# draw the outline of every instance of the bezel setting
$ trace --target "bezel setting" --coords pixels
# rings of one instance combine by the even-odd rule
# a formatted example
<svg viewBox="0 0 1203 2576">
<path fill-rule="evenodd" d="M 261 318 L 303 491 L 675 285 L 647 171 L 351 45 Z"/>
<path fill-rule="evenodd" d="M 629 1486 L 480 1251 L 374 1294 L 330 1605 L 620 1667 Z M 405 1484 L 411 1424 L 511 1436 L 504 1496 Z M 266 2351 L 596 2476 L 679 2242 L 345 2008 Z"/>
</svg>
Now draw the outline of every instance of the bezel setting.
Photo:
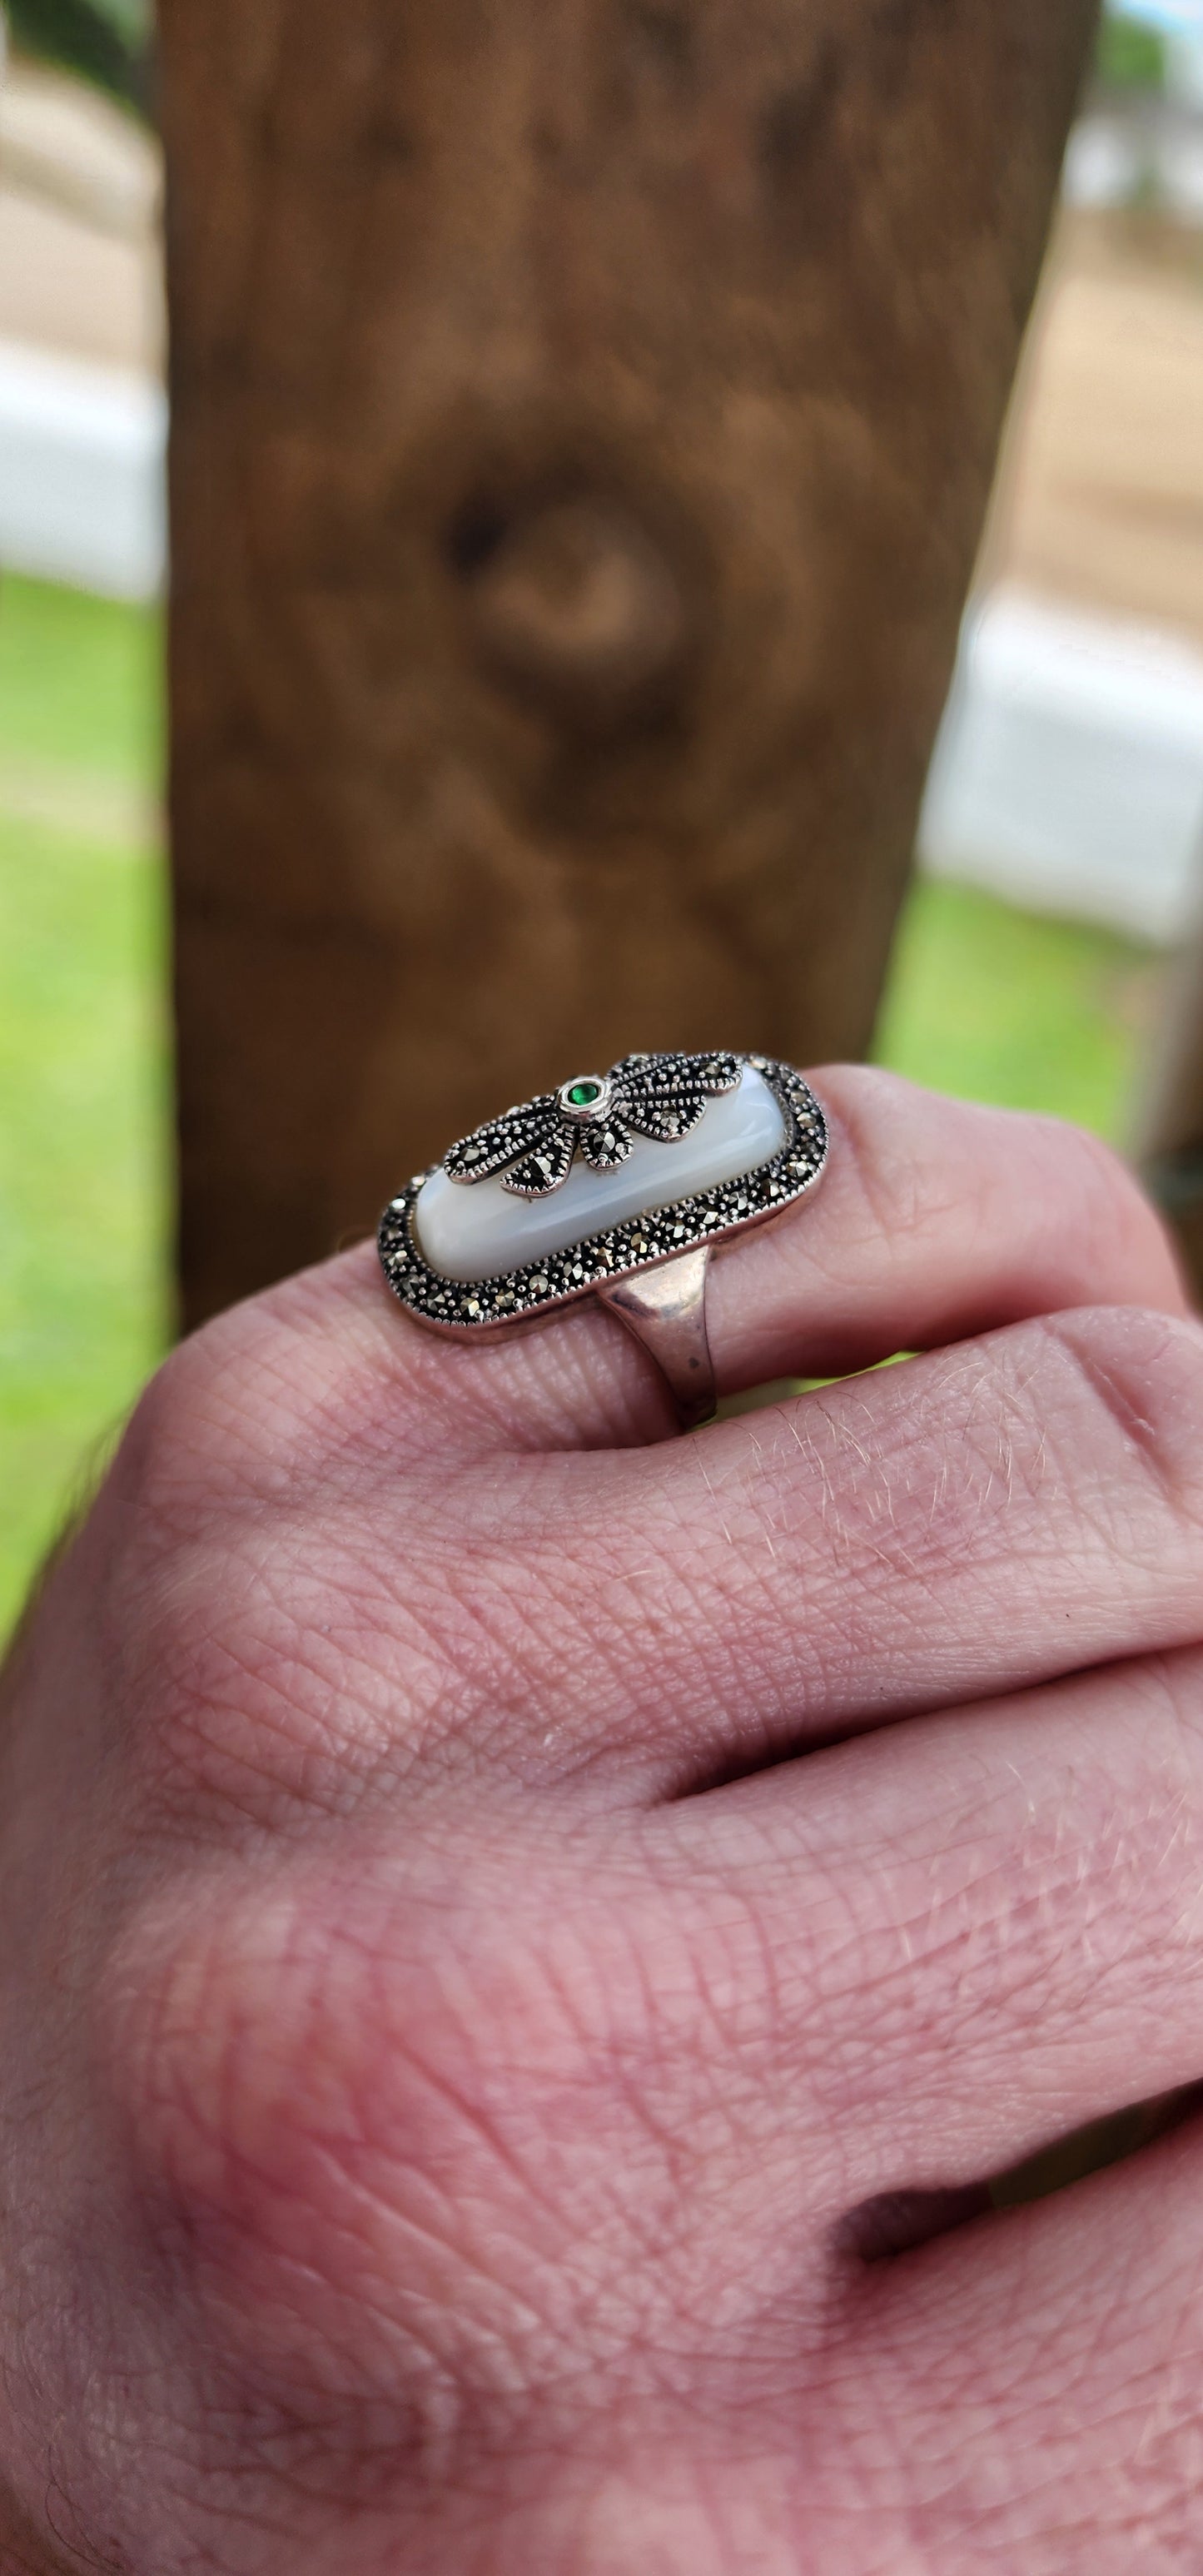
<svg viewBox="0 0 1203 2576">
<path fill-rule="evenodd" d="M 419 1248 L 412 1220 L 419 1194 L 431 1173 L 421 1172 L 389 1203 L 380 1222 L 377 1245 L 386 1280 L 402 1305 L 421 1323 L 462 1339 L 537 1319 L 619 1279 L 738 1233 L 779 1213 L 815 1187 L 827 1162 L 828 1134 L 824 1110 L 793 1067 L 754 1053 L 739 1058 L 762 1076 L 785 1118 L 785 1140 L 775 1155 L 746 1174 L 656 1206 L 514 1270 L 476 1280 L 456 1281 L 434 1269 Z"/>
<path fill-rule="evenodd" d="M 583 1126 L 601 1122 L 609 1115 L 613 1097 L 613 1084 L 608 1076 L 576 1076 L 560 1086 L 557 1094 L 561 1115 Z M 590 1098 L 579 1102 L 573 1098 L 574 1092 L 594 1085 Z"/>
</svg>

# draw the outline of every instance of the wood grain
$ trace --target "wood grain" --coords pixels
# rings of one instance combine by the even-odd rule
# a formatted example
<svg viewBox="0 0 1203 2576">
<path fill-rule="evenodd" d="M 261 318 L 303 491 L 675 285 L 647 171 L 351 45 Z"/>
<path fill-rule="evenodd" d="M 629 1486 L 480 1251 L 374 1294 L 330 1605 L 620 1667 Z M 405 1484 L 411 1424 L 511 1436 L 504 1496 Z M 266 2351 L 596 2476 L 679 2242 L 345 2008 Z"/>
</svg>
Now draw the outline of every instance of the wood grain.
<svg viewBox="0 0 1203 2576">
<path fill-rule="evenodd" d="M 872 1025 L 925 772 L 1093 11 L 1091 0 L 477 0 L 164 0 L 161 17 L 173 378 L 173 765 L 184 1316 L 190 1322 L 368 1225 L 396 1183 L 494 1108 L 636 1046 L 754 1046 L 804 1062 L 863 1050 Z"/>
</svg>

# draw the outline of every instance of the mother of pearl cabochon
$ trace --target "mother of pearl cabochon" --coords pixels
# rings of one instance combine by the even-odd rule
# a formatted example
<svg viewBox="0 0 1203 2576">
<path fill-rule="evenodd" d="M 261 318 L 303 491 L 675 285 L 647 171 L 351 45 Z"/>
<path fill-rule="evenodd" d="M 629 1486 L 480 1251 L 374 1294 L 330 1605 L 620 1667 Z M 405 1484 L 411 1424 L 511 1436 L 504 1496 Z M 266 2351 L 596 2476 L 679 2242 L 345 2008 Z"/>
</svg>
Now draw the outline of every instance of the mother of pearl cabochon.
<svg viewBox="0 0 1203 2576">
<path fill-rule="evenodd" d="M 630 1159 L 612 1171 L 597 1174 L 578 1156 L 563 1184 L 543 1199 L 526 1200 L 505 1190 L 498 1175 L 472 1184 L 454 1183 L 441 1167 L 430 1175 L 417 1197 L 413 1221 L 420 1249 L 432 1268 L 454 1281 L 473 1281 L 508 1273 L 622 1221 L 756 1169 L 781 1150 L 786 1134 L 783 1112 L 763 1076 L 745 1064 L 737 1089 L 708 1100 L 702 1117 L 691 1133 L 669 1144 L 636 1137 Z"/>
</svg>

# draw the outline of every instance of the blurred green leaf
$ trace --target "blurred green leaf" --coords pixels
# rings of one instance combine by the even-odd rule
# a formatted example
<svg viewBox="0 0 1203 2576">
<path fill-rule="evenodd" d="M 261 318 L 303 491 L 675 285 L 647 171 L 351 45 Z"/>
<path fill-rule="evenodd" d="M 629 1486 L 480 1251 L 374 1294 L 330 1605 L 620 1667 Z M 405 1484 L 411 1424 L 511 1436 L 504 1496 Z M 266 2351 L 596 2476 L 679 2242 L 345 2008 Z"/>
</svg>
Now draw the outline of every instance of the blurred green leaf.
<svg viewBox="0 0 1203 2576">
<path fill-rule="evenodd" d="M 150 0 L 6 0 L 6 12 L 14 40 L 27 52 L 70 69 L 145 117 L 151 114 L 153 23 Z"/>
<path fill-rule="evenodd" d="M 1125 15 L 1106 13 L 1101 23 L 1097 61 L 1098 77 L 1107 88 L 1161 90 L 1166 82 L 1166 50 L 1164 37 L 1153 27 Z"/>
</svg>

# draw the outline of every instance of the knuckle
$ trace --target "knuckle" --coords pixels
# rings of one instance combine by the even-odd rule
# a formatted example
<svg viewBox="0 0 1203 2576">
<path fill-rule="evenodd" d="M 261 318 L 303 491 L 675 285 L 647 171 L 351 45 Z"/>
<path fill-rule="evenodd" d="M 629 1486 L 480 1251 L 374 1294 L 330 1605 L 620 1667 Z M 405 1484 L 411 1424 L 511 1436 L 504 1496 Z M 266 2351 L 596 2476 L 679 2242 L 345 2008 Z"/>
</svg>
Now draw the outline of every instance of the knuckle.
<svg viewBox="0 0 1203 2576">
<path fill-rule="evenodd" d="M 114 1478 L 121 1495 L 171 1527 L 189 1526 L 215 1506 L 246 1519 L 266 1506 L 283 1506 L 321 1481 L 325 1493 L 371 1474 L 375 1447 L 383 1438 L 380 1372 L 340 1336 L 333 1312 L 324 1333 L 313 1330 L 313 1283 L 302 1279 L 252 1300 L 205 1326 L 170 1354 L 140 1397 L 118 1455 Z"/>
<path fill-rule="evenodd" d="M 487 2121 L 472 2111 L 477 2085 L 470 2018 L 427 1958 L 414 1917 L 381 1927 L 353 1902 L 347 1880 L 319 1890 L 298 1871 L 278 1870 L 270 1887 L 201 1866 L 164 1901 L 145 1903 L 126 1927 L 109 1966 L 98 2019 L 103 2070 L 123 2127 L 148 2237 L 184 2273 L 191 2299 L 220 2343 L 229 2384 L 263 2392 L 286 2415 L 326 2391 L 332 2449 L 392 2396 L 389 2439 L 402 2461 L 452 2415 L 471 2369 L 472 2249 L 456 2235 L 457 2200 L 489 2191 Z M 394 2279 L 386 2250 L 392 2240 L 408 2245 L 411 2263 Z M 386 2345 L 393 2356 L 390 2386 L 377 2375 Z"/>
<path fill-rule="evenodd" d="M 171 1353 L 140 1398 L 118 1455 L 116 1480 L 124 1495 L 176 1527 L 217 1506 L 245 1521 L 264 1508 L 287 1508 L 298 1499 L 347 1500 L 358 1507 L 383 1476 L 392 1490 L 436 1459 L 473 1449 L 480 1427 L 455 1422 L 440 1352 L 415 1331 L 397 1342 L 391 1335 L 392 1318 L 365 1301 L 360 1272 L 345 1277 L 346 1260 L 281 1283 L 210 1322 Z"/>
<path fill-rule="evenodd" d="M 402 1886 L 392 1858 L 290 1856 L 266 1877 L 261 1864 L 206 1860 L 133 1907 L 108 1959 L 96 2022 L 104 2081 L 115 2104 L 149 2237 L 185 2274 L 189 2296 L 218 2335 L 230 2379 L 298 2406 L 324 2389 L 335 2443 L 390 2403 L 389 2446 L 401 2463 L 437 2433 L 453 2443 L 473 2405 L 553 2383 L 564 2362 L 559 2336 L 578 2299 L 570 2247 L 580 2246 L 586 2273 L 612 2228 L 614 2300 L 639 2270 L 613 2209 L 615 2161 L 631 2149 L 629 2103 L 615 2076 L 607 2013 L 638 2021 L 643 1999 L 624 1928 L 578 1895 L 573 1905 L 528 1867 L 508 1880 L 504 1910 L 436 1838 L 412 1845 Z M 665 2171 L 661 2223 L 668 2223 L 673 2181 Z M 592 1962 L 604 1951 L 610 1974 L 598 1981 Z"/>
<path fill-rule="evenodd" d="M 298 1395 L 298 1372 L 289 1334 L 265 1299 L 223 1316 L 180 1344 L 166 1359 L 141 1396 L 132 1418 L 119 1462 L 138 1499 L 153 1507 L 169 1509 L 174 1500 L 225 1496 L 261 1488 L 265 1480 L 278 1487 L 280 1463 L 294 1448 L 307 1411 Z"/>
<path fill-rule="evenodd" d="M 144 1807 L 159 1831 L 231 1841 L 250 1827 L 284 1834 L 350 1818 L 400 1792 L 435 1794 L 456 1761 L 466 1770 L 477 1764 L 491 1709 L 490 1668 L 474 1671 L 470 1639 L 444 1639 L 431 1576 L 413 1572 L 405 1605 L 394 1600 L 387 1554 L 328 1513 L 318 1524 L 305 1514 L 278 1516 L 248 1541 L 219 1515 L 163 1555 L 128 1571 L 120 1652 L 129 1762 Z"/>
<path fill-rule="evenodd" d="M 1116 1447 L 1120 1448 L 1125 1475 L 1142 1474 L 1180 1522 L 1203 1527 L 1203 1324 L 1141 1308 L 1088 1309 L 1045 1319 L 1038 1329 L 1059 1356 L 1069 1364 L 1088 1401 L 1092 1438 L 1099 1441 L 1100 1461 L 1113 1472 Z"/>
</svg>

